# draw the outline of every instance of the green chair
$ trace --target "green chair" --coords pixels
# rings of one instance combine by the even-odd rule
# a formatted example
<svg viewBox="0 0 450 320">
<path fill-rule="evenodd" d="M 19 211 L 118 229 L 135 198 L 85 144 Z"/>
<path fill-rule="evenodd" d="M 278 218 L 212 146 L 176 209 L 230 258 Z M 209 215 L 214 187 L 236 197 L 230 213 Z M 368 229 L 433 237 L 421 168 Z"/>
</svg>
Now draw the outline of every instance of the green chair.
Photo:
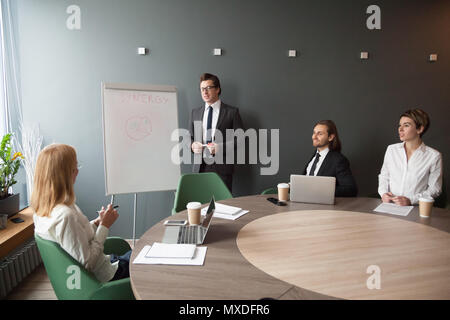
<svg viewBox="0 0 450 320">
<path fill-rule="evenodd" d="M 172 214 L 185 210 L 187 203 L 194 201 L 202 203 L 208 203 L 214 195 L 216 201 L 232 198 L 232 194 L 220 177 L 220 176 L 213 172 L 208 172 L 206 173 L 199 173 L 183 174 L 180 179 L 177 190 L 175 194 L 174 205 L 172 210 Z"/>
<path fill-rule="evenodd" d="M 278 189 L 276 188 L 268 188 L 261 192 L 261 195 L 272 194 L 276 194 L 278 193 Z"/>
<path fill-rule="evenodd" d="M 89 272 L 78 262 L 74 259 L 55 242 L 43 239 L 37 235 L 35 235 L 36 242 L 49 278 L 56 295 L 61 300 L 134 300 L 129 278 L 103 283 L 97 280 L 93 274 Z M 129 245 L 125 240 L 118 237 L 110 237 L 105 241 L 104 248 L 104 254 L 111 254 L 122 255 L 131 249 Z M 79 280 L 80 288 L 70 288 L 69 283 L 72 283 L 70 277 L 76 274 L 74 270 L 71 266 L 77 266 L 80 270 L 79 274 L 80 276 Z"/>
</svg>

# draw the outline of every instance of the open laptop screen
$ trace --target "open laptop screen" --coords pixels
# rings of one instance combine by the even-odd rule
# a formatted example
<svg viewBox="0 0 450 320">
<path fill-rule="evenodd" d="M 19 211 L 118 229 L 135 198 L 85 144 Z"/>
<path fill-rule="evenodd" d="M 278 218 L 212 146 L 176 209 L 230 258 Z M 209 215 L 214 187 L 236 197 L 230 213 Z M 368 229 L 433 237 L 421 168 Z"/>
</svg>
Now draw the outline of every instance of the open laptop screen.
<svg viewBox="0 0 450 320">
<path fill-rule="evenodd" d="M 202 227 L 203 227 L 207 228 L 209 225 L 213 215 L 215 208 L 215 202 L 214 195 L 211 200 L 206 214 L 204 220 L 203 218 Z"/>
</svg>

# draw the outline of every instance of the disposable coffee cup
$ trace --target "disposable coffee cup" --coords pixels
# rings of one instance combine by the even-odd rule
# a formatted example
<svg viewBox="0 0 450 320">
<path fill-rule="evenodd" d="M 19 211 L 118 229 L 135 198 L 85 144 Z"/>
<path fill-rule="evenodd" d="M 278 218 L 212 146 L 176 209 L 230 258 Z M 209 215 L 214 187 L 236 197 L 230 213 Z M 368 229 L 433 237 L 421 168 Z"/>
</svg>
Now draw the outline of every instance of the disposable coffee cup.
<svg viewBox="0 0 450 320">
<path fill-rule="evenodd" d="M 430 217 L 434 201 L 434 199 L 430 198 L 420 198 L 419 201 L 419 213 L 421 217 L 426 218 Z"/>
<path fill-rule="evenodd" d="M 289 184 L 285 183 L 280 183 L 277 185 L 278 189 L 278 199 L 280 202 L 284 202 L 288 201 L 289 197 L 288 196 L 289 188 Z"/>
<path fill-rule="evenodd" d="M 200 224 L 201 210 L 201 203 L 199 202 L 190 202 L 187 204 L 188 216 L 188 220 L 190 225 L 198 225 Z"/>
</svg>

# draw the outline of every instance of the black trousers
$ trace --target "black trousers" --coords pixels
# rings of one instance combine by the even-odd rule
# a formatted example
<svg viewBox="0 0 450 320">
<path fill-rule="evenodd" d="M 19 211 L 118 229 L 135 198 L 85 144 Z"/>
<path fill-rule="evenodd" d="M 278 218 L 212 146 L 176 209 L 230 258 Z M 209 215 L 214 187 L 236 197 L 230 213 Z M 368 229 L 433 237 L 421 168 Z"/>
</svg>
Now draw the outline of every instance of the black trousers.
<svg viewBox="0 0 450 320">
<path fill-rule="evenodd" d="M 216 169 L 215 170 L 214 165 L 210 165 L 203 163 L 200 165 L 200 169 L 199 172 L 214 172 L 218 174 L 221 178 L 231 193 L 232 191 L 232 174 L 224 174 L 218 173 Z"/>
<path fill-rule="evenodd" d="M 119 261 L 118 268 L 114 276 L 110 281 L 113 281 L 129 277 L 129 262 L 132 251 L 133 250 L 130 250 L 121 256 L 116 256 L 118 255 L 112 254 L 110 255 L 110 259 L 111 263 L 118 261 Z"/>
</svg>

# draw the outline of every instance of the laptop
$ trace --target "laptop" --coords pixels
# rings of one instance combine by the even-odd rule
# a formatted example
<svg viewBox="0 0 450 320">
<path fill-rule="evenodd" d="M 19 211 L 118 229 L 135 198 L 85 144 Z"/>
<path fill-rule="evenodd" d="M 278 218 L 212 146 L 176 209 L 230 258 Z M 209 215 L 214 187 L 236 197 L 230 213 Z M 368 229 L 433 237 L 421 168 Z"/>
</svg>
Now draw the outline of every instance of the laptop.
<svg viewBox="0 0 450 320">
<path fill-rule="evenodd" d="M 317 176 L 297 175 L 290 175 L 290 200 L 294 202 L 299 202 L 321 204 L 334 204 L 335 196 L 336 178 L 334 177 Z"/>
<path fill-rule="evenodd" d="M 203 244 L 205 238 L 211 222 L 215 209 L 215 200 L 213 195 L 211 200 L 205 216 L 202 223 L 199 225 L 171 226 L 167 226 L 162 240 L 163 243 L 180 244 Z"/>
</svg>

